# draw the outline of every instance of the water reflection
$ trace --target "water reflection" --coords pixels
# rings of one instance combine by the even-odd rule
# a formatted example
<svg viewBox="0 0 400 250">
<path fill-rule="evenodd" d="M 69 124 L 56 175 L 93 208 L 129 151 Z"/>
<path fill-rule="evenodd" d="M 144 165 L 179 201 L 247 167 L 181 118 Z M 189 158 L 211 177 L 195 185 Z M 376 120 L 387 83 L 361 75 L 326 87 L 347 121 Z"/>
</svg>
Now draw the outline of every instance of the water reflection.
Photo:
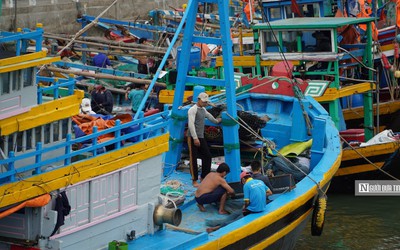
<svg viewBox="0 0 400 250">
<path fill-rule="evenodd" d="M 311 230 L 309 224 L 298 241 L 296 249 L 300 250 L 305 249 L 377 249 L 400 249 L 400 197 L 356 197 L 353 195 L 342 195 L 328 194 L 328 206 L 324 228 L 322 236 L 311 236 Z"/>
</svg>

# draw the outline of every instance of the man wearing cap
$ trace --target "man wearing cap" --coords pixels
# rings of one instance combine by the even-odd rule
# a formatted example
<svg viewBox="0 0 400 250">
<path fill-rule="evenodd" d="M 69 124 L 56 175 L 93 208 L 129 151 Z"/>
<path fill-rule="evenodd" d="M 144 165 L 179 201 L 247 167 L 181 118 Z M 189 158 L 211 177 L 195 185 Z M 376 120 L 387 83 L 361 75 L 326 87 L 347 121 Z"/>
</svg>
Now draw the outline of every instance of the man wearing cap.
<svg viewBox="0 0 400 250">
<path fill-rule="evenodd" d="M 89 98 L 83 98 L 80 106 L 80 113 L 83 114 L 97 114 L 92 110 L 91 106 L 91 102 Z"/>
<path fill-rule="evenodd" d="M 216 124 L 221 123 L 221 118 L 215 118 L 204 108 L 209 105 L 209 96 L 203 92 L 198 95 L 198 100 L 196 104 L 191 107 L 188 111 L 188 131 L 187 135 L 190 158 L 190 170 L 192 177 L 193 186 L 196 187 L 199 185 L 197 181 L 198 179 L 198 173 L 197 158 L 201 158 L 202 162 L 201 181 L 210 172 L 211 166 L 211 154 L 209 150 L 207 142 L 204 137 L 204 132 L 205 118 Z"/>
<path fill-rule="evenodd" d="M 258 213 L 264 211 L 266 204 L 267 196 L 272 194 L 271 190 L 265 185 L 263 181 L 254 179 L 251 176 L 249 172 L 243 171 L 240 175 L 241 183 L 244 184 L 243 191 L 244 195 L 244 199 L 243 214 L 245 216 L 251 213 Z"/>
</svg>

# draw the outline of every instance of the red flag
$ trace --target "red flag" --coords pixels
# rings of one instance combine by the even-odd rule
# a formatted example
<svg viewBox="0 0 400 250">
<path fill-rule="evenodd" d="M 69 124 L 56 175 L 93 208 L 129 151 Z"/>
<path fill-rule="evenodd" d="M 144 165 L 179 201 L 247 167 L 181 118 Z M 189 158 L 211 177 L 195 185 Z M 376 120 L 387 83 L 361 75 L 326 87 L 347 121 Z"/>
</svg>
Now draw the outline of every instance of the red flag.
<svg viewBox="0 0 400 250">
<path fill-rule="evenodd" d="M 299 17 L 303 17 L 303 16 L 297 3 L 296 0 L 291 0 L 291 9 L 293 13 L 294 13 Z"/>
</svg>

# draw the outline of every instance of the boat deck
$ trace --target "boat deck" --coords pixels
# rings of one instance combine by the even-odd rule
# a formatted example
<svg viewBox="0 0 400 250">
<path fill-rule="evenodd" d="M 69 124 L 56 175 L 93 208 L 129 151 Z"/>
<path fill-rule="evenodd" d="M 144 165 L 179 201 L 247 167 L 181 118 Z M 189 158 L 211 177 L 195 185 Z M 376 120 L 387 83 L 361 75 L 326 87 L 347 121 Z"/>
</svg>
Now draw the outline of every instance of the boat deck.
<svg viewBox="0 0 400 250">
<path fill-rule="evenodd" d="M 163 180 L 163 184 L 169 181 L 179 182 L 184 193 L 185 201 L 177 206 L 182 210 L 182 221 L 178 227 L 167 225 L 164 224 L 164 229 L 161 234 L 147 235 L 128 242 L 129 249 L 152 249 L 161 242 L 164 249 L 183 249 L 185 245 L 185 242 L 203 241 L 209 237 L 212 237 L 213 233 L 208 234 L 206 230 L 207 228 L 216 226 L 222 224 L 226 225 L 238 219 L 242 212 L 243 200 L 243 195 L 239 193 L 234 199 L 229 198 L 224 208 L 231 214 L 223 215 L 218 213 L 218 204 L 205 204 L 206 212 L 201 212 L 197 206 L 194 197 L 196 188 L 192 186 L 191 176 L 187 169 L 183 168 L 184 169 L 175 170 L 167 177 Z M 272 200 L 276 199 L 280 194 L 275 194 L 268 197 Z M 155 245 L 152 245 L 153 241 Z"/>
<path fill-rule="evenodd" d="M 186 242 L 191 242 L 192 245 L 197 239 L 199 242 L 203 241 L 209 237 L 209 234 L 205 231 L 209 227 L 218 225 L 224 222 L 232 222 L 242 210 L 242 199 L 228 199 L 225 209 L 232 214 L 222 215 L 218 214 L 218 204 L 205 204 L 206 211 L 201 213 L 194 200 L 196 188 L 192 186 L 191 176 L 187 169 L 184 168 L 179 170 L 174 170 L 169 176 L 164 179 L 163 184 L 169 181 L 180 182 L 180 189 L 184 191 L 184 202 L 178 205 L 182 212 L 182 220 L 179 226 L 175 227 L 168 225 L 164 226 L 165 230 L 163 230 L 161 234 L 148 235 L 129 242 L 129 249 L 154 249 L 154 247 L 162 242 L 164 249 L 179 249 L 184 248 Z M 150 243 L 149 242 L 154 243 L 154 246 Z"/>
</svg>

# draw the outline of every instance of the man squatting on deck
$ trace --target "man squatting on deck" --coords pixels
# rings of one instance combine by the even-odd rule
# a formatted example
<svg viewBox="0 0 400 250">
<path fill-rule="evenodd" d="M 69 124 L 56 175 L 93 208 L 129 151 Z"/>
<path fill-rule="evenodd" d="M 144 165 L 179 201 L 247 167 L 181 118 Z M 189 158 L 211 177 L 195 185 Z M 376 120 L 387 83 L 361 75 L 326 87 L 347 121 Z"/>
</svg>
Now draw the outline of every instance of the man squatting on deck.
<svg viewBox="0 0 400 250">
<path fill-rule="evenodd" d="M 203 180 L 210 171 L 211 169 L 211 154 L 207 142 L 204 137 L 204 132 L 205 118 L 207 118 L 212 122 L 216 124 L 220 123 L 222 119 L 220 118 L 215 118 L 204 108 L 210 104 L 208 95 L 203 92 L 198 95 L 198 100 L 196 104 L 191 107 L 188 111 L 188 132 L 187 136 L 188 140 L 188 145 L 190 157 L 190 170 L 192 177 L 192 183 L 194 187 L 198 187 L 198 171 L 197 158 L 201 158 L 202 162 L 201 180 Z"/>
<path fill-rule="evenodd" d="M 266 207 L 267 202 L 267 196 L 272 194 L 272 191 L 266 186 L 262 180 L 253 179 L 250 173 L 244 171 L 240 174 L 240 178 L 242 185 L 243 183 L 244 202 L 243 206 L 242 213 L 238 214 L 234 217 L 233 217 L 219 225 L 207 228 L 206 231 L 209 233 L 219 229 L 220 228 L 251 213 L 258 213 L 264 211 Z M 198 205 L 200 209 L 202 208 Z"/>
<path fill-rule="evenodd" d="M 230 171 L 229 166 L 225 163 L 221 163 L 218 167 L 216 172 L 212 172 L 207 175 L 200 184 L 198 188 L 195 193 L 195 199 L 200 210 L 200 211 L 205 212 L 206 210 L 203 204 L 208 204 L 216 202 L 220 202 L 219 209 L 219 214 L 228 214 L 224 207 L 228 195 L 234 196 L 234 191 L 232 187 L 226 182 L 225 177 Z"/>
</svg>

